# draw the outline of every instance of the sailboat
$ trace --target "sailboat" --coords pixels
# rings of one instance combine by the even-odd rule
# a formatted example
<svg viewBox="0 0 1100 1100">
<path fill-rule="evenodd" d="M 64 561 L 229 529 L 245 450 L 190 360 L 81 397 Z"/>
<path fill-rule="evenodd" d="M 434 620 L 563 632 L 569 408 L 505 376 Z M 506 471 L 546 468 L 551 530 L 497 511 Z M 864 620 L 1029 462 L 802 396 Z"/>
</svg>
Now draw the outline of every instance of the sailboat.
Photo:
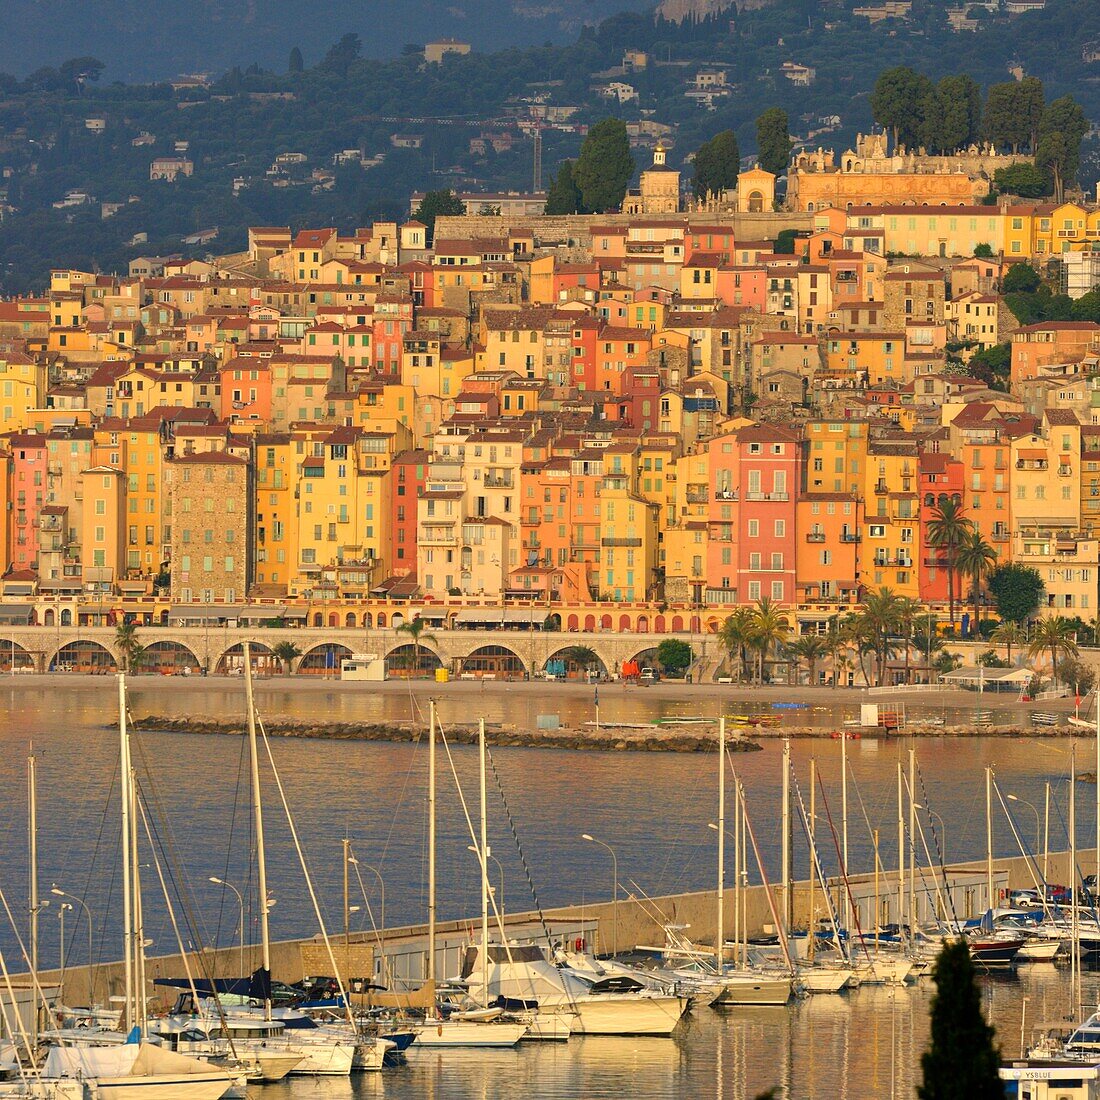
<svg viewBox="0 0 1100 1100">
<path fill-rule="evenodd" d="M 136 795 L 127 724 L 125 674 L 118 674 L 122 835 L 123 905 L 123 932 L 125 993 L 123 1014 L 126 1031 L 124 1040 L 100 1046 L 85 1041 L 50 1048 L 41 1080 L 76 1079 L 91 1087 L 92 1093 L 103 1100 L 216 1100 L 239 1083 L 241 1075 L 205 1061 L 168 1051 L 144 1040 L 147 1024 L 144 979 L 144 954 L 136 813 Z"/>
</svg>

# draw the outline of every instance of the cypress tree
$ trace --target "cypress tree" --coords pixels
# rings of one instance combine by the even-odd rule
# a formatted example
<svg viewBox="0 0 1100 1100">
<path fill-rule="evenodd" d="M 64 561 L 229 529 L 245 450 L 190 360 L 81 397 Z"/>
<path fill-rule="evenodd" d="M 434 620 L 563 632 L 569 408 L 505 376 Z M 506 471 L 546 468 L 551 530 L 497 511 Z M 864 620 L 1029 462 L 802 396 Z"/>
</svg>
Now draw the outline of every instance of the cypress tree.
<svg viewBox="0 0 1100 1100">
<path fill-rule="evenodd" d="M 922 1056 L 923 1083 L 918 1090 L 919 1100 L 955 1100 L 961 1096 L 971 1100 L 1004 1100 L 1004 1087 L 998 1076 L 999 1052 L 994 1043 L 994 1029 L 986 1023 L 981 1007 L 979 992 L 974 981 L 974 970 L 967 942 L 946 943 L 938 957 L 932 974 L 937 990 L 932 1002 L 930 1047 Z"/>
<path fill-rule="evenodd" d="M 574 214 L 581 210 L 581 197 L 573 175 L 573 161 L 565 160 L 561 164 L 547 196 L 545 213 L 549 215 Z"/>
</svg>

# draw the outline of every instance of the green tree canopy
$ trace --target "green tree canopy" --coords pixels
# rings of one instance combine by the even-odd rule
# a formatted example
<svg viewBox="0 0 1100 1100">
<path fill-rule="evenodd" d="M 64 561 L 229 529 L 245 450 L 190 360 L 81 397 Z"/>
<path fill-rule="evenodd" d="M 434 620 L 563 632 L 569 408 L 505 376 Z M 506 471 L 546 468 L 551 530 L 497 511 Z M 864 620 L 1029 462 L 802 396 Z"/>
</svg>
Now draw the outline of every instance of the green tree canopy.
<svg viewBox="0 0 1100 1100">
<path fill-rule="evenodd" d="M 1088 122 L 1080 105 L 1068 95 L 1051 102 L 1043 112 L 1038 129 L 1038 139 L 1035 155 L 1037 165 L 1048 170 L 1052 176 L 1056 201 L 1061 201 L 1065 185 L 1074 182 L 1080 163 L 1080 145 L 1088 129 Z"/>
<path fill-rule="evenodd" d="M 1003 1100 L 1004 1088 L 998 1074 L 1000 1055 L 994 1041 L 995 1030 L 986 1023 L 982 1012 L 980 994 L 975 982 L 973 963 L 966 940 L 945 943 L 937 959 L 933 973 L 936 990 L 932 1003 L 930 1046 L 922 1057 L 923 1082 L 918 1089 L 919 1100 L 954 1100 L 960 1096 L 971 1100 Z"/>
<path fill-rule="evenodd" d="M 760 115 L 756 121 L 756 132 L 759 164 L 761 168 L 778 176 L 786 172 L 790 161 L 791 141 L 789 131 L 789 119 L 786 111 L 778 107 L 771 107 Z"/>
<path fill-rule="evenodd" d="M 736 137 L 732 130 L 726 130 L 717 134 L 698 149 L 694 158 L 693 194 L 698 198 L 703 198 L 709 194 L 715 195 L 737 186 L 740 156 Z"/>
<path fill-rule="evenodd" d="M 1034 151 L 1043 110 L 1044 99 L 1042 82 L 1032 76 L 1020 81 L 1010 81 L 990 85 L 987 91 L 985 108 L 983 116 L 983 128 L 986 138 L 999 148 L 1009 147 L 1015 152 L 1026 146 Z"/>
<path fill-rule="evenodd" d="M 664 670 L 670 673 L 682 673 L 691 663 L 693 655 L 691 646 L 682 640 L 674 638 L 665 638 L 659 645 L 657 649 L 657 661 Z"/>
<path fill-rule="evenodd" d="M 1011 266 L 1003 279 L 1002 290 L 1005 294 L 1018 292 L 1032 293 L 1039 288 L 1041 280 L 1038 271 L 1028 263 L 1017 263 Z"/>
<path fill-rule="evenodd" d="M 1052 184 L 1050 175 L 1034 163 L 1019 163 L 995 170 L 994 185 L 999 192 L 1027 198 L 1044 197 L 1052 192 Z"/>
<path fill-rule="evenodd" d="M 1074 302 L 1072 307 L 1074 320 L 1100 323 L 1100 289 L 1093 289 Z"/>
<path fill-rule="evenodd" d="M 943 77 L 938 83 L 937 90 L 941 108 L 941 126 L 935 146 L 948 152 L 962 148 L 981 139 L 981 92 L 978 84 L 968 73 Z"/>
<path fill-rule="evenodd" d="M 994 597 L 997 613 L 1001 619 L 1020 623 L 1031 617 L 1037 610 L 1045 587 L 1041 575 L 1034 568 L 1017 563 L 1008 562 L 1000 565 L 990 574 L 987 583 L 988 590 Z"/>
<path fill-rule="evenodd" d="M 870 99 L 874 122 L 893 132 L 894 144 L 914 148 L 922 144 L 924 123 L 930 97 L 934 95 L 935 89 L 929 78 L 904 65 L 881 72 L 877 80 Z"/>
<path fill-rule="evenodd" d="M 303 56 L 299 47 L 295 46 L 290 52 L 288 62 L 288 72 L 293 73 L 301 73 L 304 69 L 304 63 Z"/>
<path fill-rule="evenodd" d="M 549 215 L 577 214 L 581 208 L 581 195 L 574 178 L 573 169 L 573 161 L 567 159 L 562 162 L 552 184 L 547 197 L 545 213 Z"/>
<path fill-rule="evenodd" d="M 967 363 L 967 373 L 993 388 L 1006 389 L 1010 375 L 1011 355 L 1010 344 L 1004 343 L 976 352 Z"/>
<path fill-rule="evenodd" d="M 436 219 L 441 216 L 462 216 L 465 212 L 465 206 L 455 193 L 450 190 L 427 191 L 414 212 L 414 218 L 427 226 L 427 238 L 429 243 L 434 241 Z"/>
<path fill-rule="evenodd" d="M 635 165 L 630 149 L 625 122 L 616 118 L 606 118 L 591 128 L 583 144 L 572 174 L 580 191 L 584 210 L 597 213 L 617 211 L 622 205 Z"/>
</svg>

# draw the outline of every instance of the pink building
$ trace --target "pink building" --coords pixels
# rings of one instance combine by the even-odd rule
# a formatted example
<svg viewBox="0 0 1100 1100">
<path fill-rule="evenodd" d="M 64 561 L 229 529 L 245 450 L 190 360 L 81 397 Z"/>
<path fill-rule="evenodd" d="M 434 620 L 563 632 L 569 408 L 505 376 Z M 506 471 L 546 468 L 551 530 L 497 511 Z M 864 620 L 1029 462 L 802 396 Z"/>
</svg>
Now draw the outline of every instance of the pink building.
<svg viewBox="0 0 1100 1100">
<path fill-rule="evenodd" d="M 45 499 L 47 476 L 47 443 L 44 436 L 24 433 L 11 435 L 12 469 L 12 521 L 13 540 L 11 564 L 15 570 L 37 570 L 39 546 L 39 513 Z"/>
</svg>

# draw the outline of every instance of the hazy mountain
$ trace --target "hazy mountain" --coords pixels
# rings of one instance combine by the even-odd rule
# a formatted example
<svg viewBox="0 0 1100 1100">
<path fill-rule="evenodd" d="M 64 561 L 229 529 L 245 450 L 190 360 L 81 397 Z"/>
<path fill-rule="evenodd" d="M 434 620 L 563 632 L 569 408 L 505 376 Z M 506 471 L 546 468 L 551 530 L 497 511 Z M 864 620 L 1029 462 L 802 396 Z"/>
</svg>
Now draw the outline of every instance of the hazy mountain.
<svg viewBox="0 0 1100 1100">
<path fill-rule="evenodd" d="M 382 57 L 398 53 L 404 45 L 450 35 L 471 42 L 479 51 L 574 40 L 580 28 L 619 11 L 651 8 L 654 0 L 328 0 L 152 0 L 4 0 L 4 33 L 0 38 L 0 70 L 22 77 L 37 68 L 77 56 L 94 55 L 107 64 L 104 81 L 157 80 L 192 71 L 217 72 L 254 63 L 283 72 L 291 49 L 298 45 L 308 66 L 345 32 L 358 33 L 367 56 Z"/>
</svg>

